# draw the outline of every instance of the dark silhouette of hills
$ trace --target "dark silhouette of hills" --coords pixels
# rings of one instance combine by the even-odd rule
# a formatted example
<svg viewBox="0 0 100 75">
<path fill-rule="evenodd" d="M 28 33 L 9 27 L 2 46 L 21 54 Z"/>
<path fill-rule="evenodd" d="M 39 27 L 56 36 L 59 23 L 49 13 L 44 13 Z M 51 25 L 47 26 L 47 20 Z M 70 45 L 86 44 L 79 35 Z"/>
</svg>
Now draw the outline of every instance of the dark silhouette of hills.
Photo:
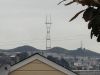
<svg viewBox="0 0 100 75">
<path fill-rule="evenodd" d="M 100 53 L 99 53 L 86 49 L 79 48 L 74 50 L 70 50 L 59 47 L 55 47 L 53 48 L 49 49 L 51 50 L 43 50 L 44 53 L 52 53 L 63 54 L 67 56 L 81 56 L 94 57 L 100 57 Z M 35 47 L 24 45 L 26 46 L 22 46 L 12 49 L 6 50 L 0 49 L 0 53 L 5 52 L 22 52 L 35 51 L 39 52 L 41 50 L 34 48 Z"/>
<path fill-rule="evenodd" d="M 58 54 L 62 53 L 66 55 L 67 56 L 81 56 L 84 57 L 82 56 L 93 57 L 100 57 L 100 53 L 95 52 L 84 48 L 85 49 L 79 48 L 74 50 L 70 50 L 59 47 L 55 47 L 51 49 L 46 51 L 46 52 L 53 53 L 58 53 Z"/>
<path fill-rule="evenodd" d="M 48 50 L 45 50 L 45 52 L 56 53 L 68 53 L 68 50 L 60 47 L 55 47 Z"/>
<path fill-rule="evenodd" d="M 87 49 L 83 49 L 79 48 L 75 50 L 70 50 L 68 54 L 72 56 L 81 56 L 94 57 L 100 57 L 100 53 L 95 52 Z"/>
<path fill-rule="evenodd" d="M 15 52 L 22 52 L 33 51 L 37 51 L 39 49 L 33 48 L 35 47 L 25 45 L 25 46 L 18 47 L 13 49 L 11 49 L 8 51 Z"/>
<path fill-rule="evenodd" d="M 31 46 L 25 45 L 23 46 L 18 47 L 11 49 L 6 50 L 8 49 L 4 50 L 6 49 L 0 49 L 1 54 L 3 52 L 22 52 L 33 51 L 37 51 L 39 50 Z"/>
</svg>

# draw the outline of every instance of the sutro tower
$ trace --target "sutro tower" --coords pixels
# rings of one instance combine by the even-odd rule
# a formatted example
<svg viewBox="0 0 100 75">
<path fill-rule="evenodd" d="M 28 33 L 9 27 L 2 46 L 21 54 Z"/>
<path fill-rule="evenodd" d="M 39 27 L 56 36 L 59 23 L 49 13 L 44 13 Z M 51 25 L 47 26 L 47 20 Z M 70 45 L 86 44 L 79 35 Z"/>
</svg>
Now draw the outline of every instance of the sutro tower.
<svg viewBox="0 0 100 75">
<path fill-rule="evenodd" d="M 46 15 L 46 24 L 45 22 L 47 30 L 46 37 L 46 50 L 50 49 L 51 47 L 51 40 L 50 35 L 51 23 L 52 25 L 51 20 L 51 16 L 49 16 L 49 19 Z"/>
</svg>

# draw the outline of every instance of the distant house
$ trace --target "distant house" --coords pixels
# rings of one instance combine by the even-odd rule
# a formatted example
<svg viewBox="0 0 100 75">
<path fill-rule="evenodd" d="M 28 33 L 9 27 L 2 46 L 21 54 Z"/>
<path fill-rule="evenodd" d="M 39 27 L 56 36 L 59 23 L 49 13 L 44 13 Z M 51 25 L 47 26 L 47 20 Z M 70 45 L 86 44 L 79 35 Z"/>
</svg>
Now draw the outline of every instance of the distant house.
<svg viewBox="0 0 100 75">
<path fill-rule="evenodd" d="M 8 64 L 3 64 L 1 65 L 0 66 L 0 75 L 8 75 L 10 67 L 10 65 Z"/>
<path fill-rule="evenodd" d="M 10 67 L 9 63 L 10 65 L 10 58 L 8 56 L 4 55 L 3 55 L 1 56 L 0 57 L 0 75 L 8 75 L 9 71 L 8 70 Z"/>
<path fill-rule="evenodd" d="M 7 73 L 5 74 L 1 73 L 4 75 L 78 75 L 76 73 L 59 65 L 49 60 L 41 55 L 37 53 L 32 56 L 14 65 L 7 69 L 6 69 L 3 71 L 1 71 Z"/>
</svg>

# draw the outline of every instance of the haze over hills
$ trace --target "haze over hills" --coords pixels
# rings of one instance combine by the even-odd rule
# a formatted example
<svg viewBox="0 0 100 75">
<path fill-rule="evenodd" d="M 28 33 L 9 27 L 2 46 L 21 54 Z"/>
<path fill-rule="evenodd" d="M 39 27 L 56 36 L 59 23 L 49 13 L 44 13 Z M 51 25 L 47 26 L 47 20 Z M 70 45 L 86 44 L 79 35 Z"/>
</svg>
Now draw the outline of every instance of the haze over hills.
<svg viewBox="0 0 100 75">
<path fill-rule="evenodd" d="M 64 54 L 67 56 L 69 55 L 70 56 L 81 56 L 94 57 L 100 57 L 100 53 L 97 53 L 90 50 L 79 48 L 75 50 L 70 50 L 59 47 L 55 47 L 53 48 L 49 49 L 51 50 L 42 50 L 44 53 L 51 53 Z M 6 50 L 0 49 L 0 53 L 5 52 L 27 52 L 32 51 L 33 53 L 33 51 L 37 52 L 35 51 L 39 52 L 40 50 L 35 48 L 34 47 L 25 45 L 26 46 L 22 46 L 12 49 Z"/>
</svg>

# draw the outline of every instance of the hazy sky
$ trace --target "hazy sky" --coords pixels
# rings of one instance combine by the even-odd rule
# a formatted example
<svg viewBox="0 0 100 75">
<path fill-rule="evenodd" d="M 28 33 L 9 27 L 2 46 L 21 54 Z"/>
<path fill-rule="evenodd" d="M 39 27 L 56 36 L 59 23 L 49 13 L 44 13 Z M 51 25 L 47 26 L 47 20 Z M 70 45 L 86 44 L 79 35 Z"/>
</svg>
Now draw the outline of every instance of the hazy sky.
<svg viewBox="0 0 100 75">
<path fill-rule="evenodd" d="M 3 49 L 9 49 L 14 48 L 18 46 L 26 45 L 30 45 L 39 49 L 45 49 L 46 41 L 46 30 L 45 19 L 46 15 L 51 15 L 52 17 L 52 23 L 53 23 L 51 27 L 51 39 L 52 47 L 59 46 L 68 49 L 75 49 L 80 47 L 80 42 L 83 41 L 83 47 L 98 52 L 100 52 L 100 43 L 97 43 L 95 38 L 91 40 L 90 37 L 90 30 L 87 29 L 87 24 L 81 17 L 83 16 L 81 15 L 75 20 L 71 22 L 69 22 L 69 19 L 74 16 L 77 12 L 83 9 L 85 9 L 80 5 L 76 4 L 76 3 L 66 7 L 62 4 L 58 6 L 57 3 L 61 0 L 0 0 L 0 48 Z"/>
</svg>

